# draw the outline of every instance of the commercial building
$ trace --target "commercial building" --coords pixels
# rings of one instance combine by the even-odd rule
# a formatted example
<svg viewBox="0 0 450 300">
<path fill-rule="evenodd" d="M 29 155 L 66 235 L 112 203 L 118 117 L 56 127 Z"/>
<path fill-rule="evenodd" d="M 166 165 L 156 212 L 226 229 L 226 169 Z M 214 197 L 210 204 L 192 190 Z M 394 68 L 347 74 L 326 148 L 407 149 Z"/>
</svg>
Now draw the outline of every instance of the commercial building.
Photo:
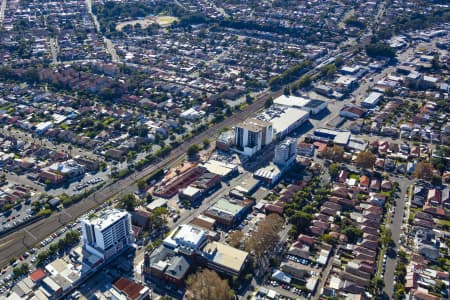
<svg viewBox="0 0 450 300">
<path fill-rule="evenodd" d="M 219 136 L 216 141 L 216 148 L 220 150 L 227 151 L 229 151 L 234 141 L 235 135 L 234 137 L 234 132 L 231 130 L 223 132 L 219 135 Z"/>
<path fill-rule="evenodd" d="M 191 261 L 189 258 L 177 253 L 172 249 L 163 245 L 161 245 L 152 252 L 150 253 L 146 253 L 144 257 L 143 274 L 146 280 L 154 279 L 163 280 L 168 284 L 172 284 L 179 288 L 184 287 L 184 281 L 191 267 Z"/>
<path fill-rule="evenodd" d="M 175 177 L 163 185 L 159 186 L 154 192 L 153 194 L 160 197 L 165 198 L 170 198 L 176 195 L 180 189 L 182 189 L 188 186 L 202 176 L 206 172 L 205 168 L 199 166 L 195 166 L 187 171 Z"/>
<path fill-rule="evenodd" d="M 367 109 L 362 108 L 354 105 L 347 105 L 339 112 L 339 116 L 351 119 L 354 119 L 361 118 L 367 113 Z"/>
<path fill-rule="evenodd" d="M 308 111 L 311 115 L 315 115 L 319 113 L 323 110 L 327 108 L 328 105 L 327 102 L 320 100 L 316 99 L 312 99 L 305 105 L 304 105 L 302 109 Z"/>
<path fill-rule="evenodd" d="M 238 276 L 244 268 L 248 257 L 248 253 L 246 252 L 221 243 L 214 241 L 209 243 L 203 248 L 202 253 L 203 258 L 206 260 L 206 266 L 211 269 L 223 274 L 231 276 Z"/>
<path fill-rule="evenodd" d="M 327 140 L 333 141 L 335 144 L 343 146 L 347 145 L 352 134 L 348 131 L 344 131 L 334 130 L 323 128 L 319 128 L 314 131 L 314 135 L 319 138 L 321 138 Z"/>
<path fill-rule="evenodd" d="M 114 295 L 113 293 L 113 298 L 117 298 L 119 299 L 123 298 L 133 300 L 141 300 L 148 299 L 150 289 L 147 287 L 137 283 L 127 278 L 121 277 L 113 283 L 113 287 L 114 291 L 120 295 Z"/>
<path fill-rule="evenodd" d="M 282 95 L 273 100 L 275 105 L 280 105 L 288 107 L 298 108 L 306 111 L 313 115 L 318 113 L 327 107 L 327 102 L 319 100 L 300 97 L 294 96 L 290 96 Z"/>
<path fill-rule="evenodd" d="M 273 162 L 282 168 L 289 166 L 295 159 L 296 158 L 297 150 L 296 139 L 292 138 L 287 138 L 289 139 L 286 139 L 275 147 L 275 153 Z"/>
<path fill-rule="evenodd" d="M 203 197 L 211 193 L 216 189 L 220 187 L 221 181 L 221 176 L 211 173 L 207 172 L 202 175 L 199 178 L 184 189 L 180 190 L 179 195 L 180 199 L 185 199 L 193 202 L 201 200 Z"/>
<path fill-rule="evenodd" d="M 309 103 L 310 99 L 305 98 L 296 96 L 292 96 L 282 95 L 273 100 L 274 105 L 281 105 L 289 107 L 302 108 L 308 103 Z"/>
<path fill-rule="evenodd" d="M 177 227 L 168 237 L 163 240 L 163 245 L 171 249 L 176 249 L 190 255 L 194 253 L 200 249 L 206 242 L 207 235 L 207 231 L 195 226 L 187 224 L 184 224 Z"/>
<path fill-rule="evenodd" d="M 48 167 L 48 171 L 53 173 L 60 174 L 66 179 L 70 179 L 75 178 L 84 174 L 85 170 L 84 166 L 78 163 L 74 160 L 67 160 L 67 161 L 56 163 L 53 164 Z"/>
<path fill-rule="evenodd" d="M 297 152 L 298 154 L 303 156 L 312 157 L 314 156 L 315 148 L 313 144 L 308 143 L 304 142 L 300 142 L 297 146 Z"/>
<path fill-rule="evenodd" d="M 216 174 L 224 178 L 229 178 L 233 176 L 238 174 L 238 166 L 234 164 L 229 163 L 215 160 L 209 160 L 202 165 L 202 166 L 207 169 L 207 171 L 211 173 Z"/>
<path fill-rule="evenodd" d="M 383 99 L 383 94 L 378 92 L 371 92 L 363 101 L 361 104 L 363 107 L 369 108 L 373 108 L 377 106 L 379 102 Z"/>
<path fill-rule="evenodd" d="M 263 120 L 257 119 L 252 118 L 245 121 L 235 127 L 235 146 L 234 150 L 239 153 L 243 154 L 247 156 L 252 156 L 262 148 L 272 142 L 273 129 L 271 123 Z"/>
<path fill-rule="evenodd" d="M 225 228 L 233 227 L 242 221 L 245 216 L 249 211 L 254 203 L 254 201 L 249 200 L 241 201 L 237 201 L 225 199 L 220 199 L 208 209 L 203 214 L 216 220 L 218 224 Z"/>
<path fill-rule="evenodd" d="M 267 109 L 261 114 L 257 116 L 257 119 L 269 122 L 273 125 L 273 134 L 275 138 L 279 140 L 283 138 L 287 135 L 294 131 L 299 127 L 305 123 L 309 118 L 309 112 L 305 110 L 293 107 L 290 107 L 282 105 L 273 105 Z"/>
<path fill-rule="evenodd" d="M 268 186 L 272 186 L 280 180 L 283 172 L 282 171 L 276 164 L 270 163 L 270 164 L 259 169 L 253 174 L 255 178 L 260 180 Z M 295 155 L 294 158 L 295 160 Z"/>
<path fill-rule="evenodd" d="M 132 244 L 134 241 L 130 215 L 125 211 L 112 209 L 101 212 L 101 215 L 91 214 L 81 220 L 82 229 L 83 247 L 89 252 L 105 260 L 112 256 L 124 248 Z"/>
<path fill-rule="evenodd" d="M 234 190 L 245 195 L 250 195 L 254 193 L 260 185 L 260 181 L 252 176 L 251 174 L 244 174 L 240 179 L 239 185 L 235 186 Z"/>
</svg>

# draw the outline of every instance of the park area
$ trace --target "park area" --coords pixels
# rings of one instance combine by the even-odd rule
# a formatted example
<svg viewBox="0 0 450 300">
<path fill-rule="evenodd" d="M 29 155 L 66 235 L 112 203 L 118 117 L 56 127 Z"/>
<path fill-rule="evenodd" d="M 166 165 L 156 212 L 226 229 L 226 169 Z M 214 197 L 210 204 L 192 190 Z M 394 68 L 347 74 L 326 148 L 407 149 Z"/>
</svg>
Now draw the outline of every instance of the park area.
<svg viewBox="0 0 450 300">
<path fill-rule="evenodd" d="M 178 21 L 178 18 L 170 16 L 149 16 L 142 19 L 126 21 L 121 23 L 117 24 L 116 29 L 118 31 L 122 31 L 124 27 L 128 26 L 126 25 L 134 26 L 138 24 L 144 29 L 149 26 L 153 24 L 157 24 L 162 27 L 170 26 L 170 25 L 176 21 Z"/>
</svg>

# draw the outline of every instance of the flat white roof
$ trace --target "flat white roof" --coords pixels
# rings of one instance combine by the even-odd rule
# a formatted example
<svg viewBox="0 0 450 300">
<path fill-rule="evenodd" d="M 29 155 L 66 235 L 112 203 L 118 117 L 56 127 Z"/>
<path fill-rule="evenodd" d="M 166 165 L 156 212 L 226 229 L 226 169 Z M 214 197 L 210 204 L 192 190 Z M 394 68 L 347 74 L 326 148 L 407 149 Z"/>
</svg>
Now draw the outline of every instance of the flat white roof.
<svg viewBox="0 0 450 300">
<path fill-rule="evenodd" d="M 102 230 L 108 227 L 116 222 L 122 218 L 128 216 L 128 212 L 116 209 L 110 209 L 100 213 L 99 215 L 96 215 L 91 218 L 89 218 L 89 216 L 84 217 L 83 220 L 86 224 L 95 226 L 96 227 L 100 230 Z"/>
<path fill-rule="evenodd" d="M 189 186 L 182 190 L 182 192 L 183 194 L 190 197 L 194 196 L 198 193 L 202 191 L 201 190 L 195 187 Z"/>
<path fill-rule="evenodd" d="M 209 160 L 202 165 L 210 172 L 217 175 L 222 176 L 226 176 L 237 169 L 237 165 L 232 164 L 215 160 Z"/>
<path fill-rule="evenodd" d="M 292 107 L 302 108 L 310 102 L 310 99 L 307 99 L 302 97 L 281 95 L 273 100 L 274 105 L 275 104 L 282 105 Z"/>
<path fill-rule="evenodd" d="M 206 231 L 198 227 L 188 224 L 182 224 L 173 231 L 171 235 L 167 237 L 164 241 L 164 243 L 169 245 L 173 247 L 182 246 L 187 246 L 195 248 L 198 248 L 203 241 L 206 237 Z"/>
<path fill-rule="evenodd" d="M 154 199 L 151 203 L 146 206 L 148 208 L 146 209 L 152 210 L 157 209 L 155 208 L 166 206 L 168 202 L 168 200 L 160 198 Z"/>
<path fill-rule="evenodd" d="M 286 131 L 292 125 L 302 119 L 306 120 L 309 116 L 309 112 L 301 109 L 292 107 L 288 107 L 281 112 L 277 114 L 269 115 L 268 113 L 264 112 L 262 115 L 266 120 L 272 123 L 275 134 Z"/>
<path fill-rule="evenodd" d="M 365 103 L 372 104 L 376 104 L 380 99 L 383 95 L 382 93 L 376 92 L 371 92 L 368 96 L 363 102 Z"/>
</svg>

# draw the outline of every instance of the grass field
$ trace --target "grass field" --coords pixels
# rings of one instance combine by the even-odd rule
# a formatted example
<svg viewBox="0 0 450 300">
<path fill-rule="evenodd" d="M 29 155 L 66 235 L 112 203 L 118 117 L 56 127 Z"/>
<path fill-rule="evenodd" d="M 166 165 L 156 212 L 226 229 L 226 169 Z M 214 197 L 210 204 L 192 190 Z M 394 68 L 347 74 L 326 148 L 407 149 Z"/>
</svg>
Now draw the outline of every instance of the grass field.
<svg viewBox="0 0 450 300">
<path fill-rule="evenodd" d="M 173 23 L 176 21 L 178 21 L 178 18 L 170 16 L 157 16 L 156 19 L 156 23 L 157 21 L 158 25 L 162 26 L 162 27 L 171 25 Z"/>
<path fill-rule="evenodd" d="M 119 31 L 123 30 L 124 27 L 128 25 L 135 26 L 133 25 L 139 24 L 144 29 L 152 24 L 157 24 L 162 27 L 166 27 L 179 20 L 178 18 L 170 16 L 149 16 L 145 18 L 137 20 L 132 20 L 124 22 L 118 23 L 116 26 L 116 30 Z"/>
</svg>

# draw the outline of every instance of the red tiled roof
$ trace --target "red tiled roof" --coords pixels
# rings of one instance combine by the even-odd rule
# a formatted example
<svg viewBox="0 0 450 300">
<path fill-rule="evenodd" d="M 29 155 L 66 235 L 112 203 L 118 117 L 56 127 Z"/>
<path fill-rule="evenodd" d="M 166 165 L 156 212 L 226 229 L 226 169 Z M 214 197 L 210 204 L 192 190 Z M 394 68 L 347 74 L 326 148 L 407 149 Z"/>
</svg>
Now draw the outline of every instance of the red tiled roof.
<svg viewBox="0 0 450 300">
<path fill-rule="evenodd" d="M 126 294 L 129 299 L 133 300 L 137 299 L 140 295 L 140 291 L 144 288 L 143 286 L 133 281 L 123 277 L 120 278 L 113 283 L 114 287 L 119 290 Z"/>
<path fill-rule="evenodd" d="M 37 282 L 41 280 L 46 277 L 46 273 L 40 268 L 37 269 L 37 270 L 33 272 L 29 275 L 30 278 L 33 282 Z"/>
</svg>

